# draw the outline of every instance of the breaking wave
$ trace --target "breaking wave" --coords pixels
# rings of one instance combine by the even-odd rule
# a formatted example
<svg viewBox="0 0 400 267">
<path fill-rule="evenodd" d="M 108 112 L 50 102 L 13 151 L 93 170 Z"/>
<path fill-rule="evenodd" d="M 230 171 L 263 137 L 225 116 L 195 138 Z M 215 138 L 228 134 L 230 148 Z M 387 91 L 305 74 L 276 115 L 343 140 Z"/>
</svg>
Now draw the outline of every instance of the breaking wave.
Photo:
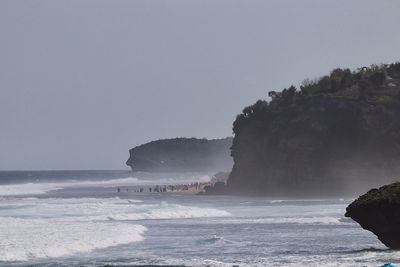
<svg viewBox="0 0 400 267">
<path fill-rule="evenodd" d="M 77 181 L 55 182 L 32 183 L 16 184 L 0 185 L 0 196 L 35 195 L 44 194 L 50 191 L 59 190 L 64 188 L 73 187 L 77 187 L 98 186 L 105 187 L 124 186 L 128 185 L 137 184 L 139 180 L 138 178 L 131 177 L 127 178 L 122 178 L 109 180 L 97 181 Z"/>
<path fill-rule="evenodd" d="M 342 218 L 336 217 L 325 216 L 321 217 L 316 216 L 310 217 L 283 217 L 275 216 L 277 217 L 253 218 L 229 218 L 222 220 L 215 221 L 218 223 L 241 224 L 297 224 L 330 225 L 339 225 L 354 224 L 354 222 L 350 220 L 346 220 Z"/>
<path fill-rule="evenodd" d="M 49 258 L 66 256 L 79 253 L 86 253 L 95 250 L 144 240 L 145 227 L 137 223 L 142 220 L 173 219 L 182 219 L 229 216 L 229 212 L 212 208 L 204 208 L 174 204 L 163 202 L 152 204 L 144 204 L 141 200 L 113 198 L 30 198 L 3 198 L 0 202 L 0 261 L 23 261 L 40 258 Z"/>
<path fill-rule="evenodd" d="M 143 235 L 146 230 L 144 226 L 135 224 L 121 223 L 114 223 L 111 225 L 106 222 L 75 222 L 53 219 L 39 219 L 7 218 L 0 218 L 0 261 L 24 261 L 39 258 L 49 258 L 66 256 L 78 253 L 86 253 L 94 250 L 143 240 Z"/>
<path fill-rule="evenodd" d="M 120 186 L 144 185 L 177 184 L 187 184 L 195 182 L 206 182 L 210 181 L 210 177 L 207 174 L 202 176 L 194 176 L 183 179 L 184 178 L 172 178 L 150 179 L 139 179 L 135 177 L 121 178 L 106 180 L 91 180 L 81 181 L 73 180 L 58 182 L 33 182 L 18 184 L 12 184 L 0 185 L 0 196 L 27 196 L 45 194 L 48 192 L 66 188 L 85 187 L 101 187 L 106 188 Z"/>
<path fill-rule="evenodd" d="M 179 219 L 190 218 L 213 217 L 221 217 L 230 215 L 228 211 L 212 208 L 205 208 L 175 204 L 170 204 L 166 202 L 162 202 L 153 204 L 142 204 L 140 200 L 123 199 L 117 198 L 105 198 L 101 199 L 93 198 L 72 198 L 68 199 L 60 198 L 48 198 L 44 199 L 38 198 L 28 198 L 4 200 L 0 202 L 0 216 L 5 217 L 14 216 L 19 216 L 39 218 L 57 218 L 63 216 L 67 220 L 90 220 L 94 221 L 109 220 L 135 220 L 158 219 Z"/>
</svg>

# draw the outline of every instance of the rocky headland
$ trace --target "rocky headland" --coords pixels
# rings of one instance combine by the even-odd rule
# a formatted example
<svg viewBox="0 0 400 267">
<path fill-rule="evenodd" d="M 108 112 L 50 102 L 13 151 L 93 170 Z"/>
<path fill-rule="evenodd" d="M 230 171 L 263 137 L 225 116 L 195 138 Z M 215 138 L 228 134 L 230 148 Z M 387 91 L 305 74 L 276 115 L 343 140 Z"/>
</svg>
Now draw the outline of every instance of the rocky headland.
<svg viewBox="0 0 400 267">
<path fill-rule="evenodd" d="M 130 156 L 126 164 L 131 167 L 132 171 L 155 172 L 207 172 L 228 171 L 232 169 L 233 161 L 230 155 L 230 148 L 232 144 L 232 137 L 228 137 L 223 139 L 215 139 L 211 140 L 191 138 L 184 138 L 166 139 L 154 141 L 133 148 L 129 151 Z"/>
<path fill-rule="evenodd" d="M 382 243 L 383 243 L 388 247 L 394 249 L 400 249 L 400 183 L 399 182 L 384 186 L 378 189 L 373 189 L 361 196 L 347 207 L 345 216 L 350 217 L 361 225 L 361 227 L 374 233 Z"/>
<path fill-rule="evenodd" d="M 348 69 L 335 69 L 330 74 L 315 80 L 305 80 L 300 88 L 292 86 L 279 92 L 269 91 L 270 100 L 259 100 L 254 105 L 244 108 L 242 113 L 238 115 L 233 125 L 234 137 L 231 152 L 234 162 L 233 168 L 226 185 L 218 183 L 217 188 L 210 187 L 206 193 L 214 194 L 219 193 L 270 196 L 307 197 L 352 195 L 364 192 L 371 188 L 395 181 L 400 175 L 400 62 L 395 64 L 365 67 L 352 71 Z"/>
</svg>

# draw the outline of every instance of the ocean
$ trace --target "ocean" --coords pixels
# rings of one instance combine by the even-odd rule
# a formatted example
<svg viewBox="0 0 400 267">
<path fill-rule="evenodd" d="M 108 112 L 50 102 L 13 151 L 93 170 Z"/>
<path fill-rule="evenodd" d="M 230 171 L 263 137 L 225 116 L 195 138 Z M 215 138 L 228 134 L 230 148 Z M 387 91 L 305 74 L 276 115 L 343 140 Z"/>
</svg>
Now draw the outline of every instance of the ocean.
<svg viewBox="0 0 400 267">
<path fill-rule="evenodd" d="M 322 199 L 296 200 L 222 196 L 203 196 L 180 192 L 160 193 L 147 191 L 140 193 L 134 191 L 143 186 L 182 184 L 209 180 L 209 174 L 162 174 L 134 173 L 127 171 L 19 171 L 15 172 L 0 172 L 0 266 L 141 266 L 146 265 L 201 266 L 379 266 L 388 262 L 400 263 L 400 252 L 386 249 L 375 236 L 344 216 L 345 209 L 352 199 Z"/>
</svg>

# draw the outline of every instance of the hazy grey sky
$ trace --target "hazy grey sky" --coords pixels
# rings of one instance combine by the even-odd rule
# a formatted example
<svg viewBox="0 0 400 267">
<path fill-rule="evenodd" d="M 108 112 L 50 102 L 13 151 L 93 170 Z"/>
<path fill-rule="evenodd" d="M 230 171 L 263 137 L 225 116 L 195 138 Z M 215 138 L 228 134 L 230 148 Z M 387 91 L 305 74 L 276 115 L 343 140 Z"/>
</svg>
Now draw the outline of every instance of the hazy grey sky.
<svg viewBox="0 0 400 267">
<path fill-rule="evenodd" d="M 236 115 L 247 105 L 267 96 L 268 91 L 299 84 L 306 77 L 312 78 L 325 74 L 335 67 L 356 67 L 377 63 L 400 61 L 400 1 L 302 0 L 251 1 L 217 0 L 182 0 L 104 1 L 98 0 L 30 1 L 0 0 L 0 170 L 21 169 L 123 169 L 129 148 L 155 139 L 181 136 L 216 138 L 231 135 L 231 125 Z"/>
</svg>

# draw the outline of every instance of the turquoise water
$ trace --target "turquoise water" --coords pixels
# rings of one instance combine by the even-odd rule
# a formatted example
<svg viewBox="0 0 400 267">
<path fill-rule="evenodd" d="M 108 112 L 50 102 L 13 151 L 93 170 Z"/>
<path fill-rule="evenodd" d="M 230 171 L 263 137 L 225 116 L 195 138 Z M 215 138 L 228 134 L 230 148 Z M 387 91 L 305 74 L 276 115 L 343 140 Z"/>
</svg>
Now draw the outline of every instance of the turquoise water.
<svg viewBox="0 0 400 267">
<path fill-rule="evenodd" d="M 209 266 L 377 266 L 387 262 L 399 263 L 400 252 L 388 250 L 378 241 L 374 235 L 343 216 L 346 207 L 351 200 L 344 199 L 326 200 L 288 200 L 242 197 L 214 196 L 198 196 L 185 193 L 135 193 L 133 189 L 141 185 L 187 182 L 208 179 L 205 175 L 194 174 L 190 175 L 164 176 L 141 175 L 134 177 L 127 172 L 109 174 L 88 174 L 77 181 L 76 174 L 64 174 L 62 178 L 44 179 L 37 174 L 30 181 L 14 178 L 19 184 L 8 182 L 0 186 L 0 266 L 98 266 L 111 265 L 122 266 L 161 265 Z M 121 187 L 121 193 L 116 192 L 117 187 Z"/>
</svg>

